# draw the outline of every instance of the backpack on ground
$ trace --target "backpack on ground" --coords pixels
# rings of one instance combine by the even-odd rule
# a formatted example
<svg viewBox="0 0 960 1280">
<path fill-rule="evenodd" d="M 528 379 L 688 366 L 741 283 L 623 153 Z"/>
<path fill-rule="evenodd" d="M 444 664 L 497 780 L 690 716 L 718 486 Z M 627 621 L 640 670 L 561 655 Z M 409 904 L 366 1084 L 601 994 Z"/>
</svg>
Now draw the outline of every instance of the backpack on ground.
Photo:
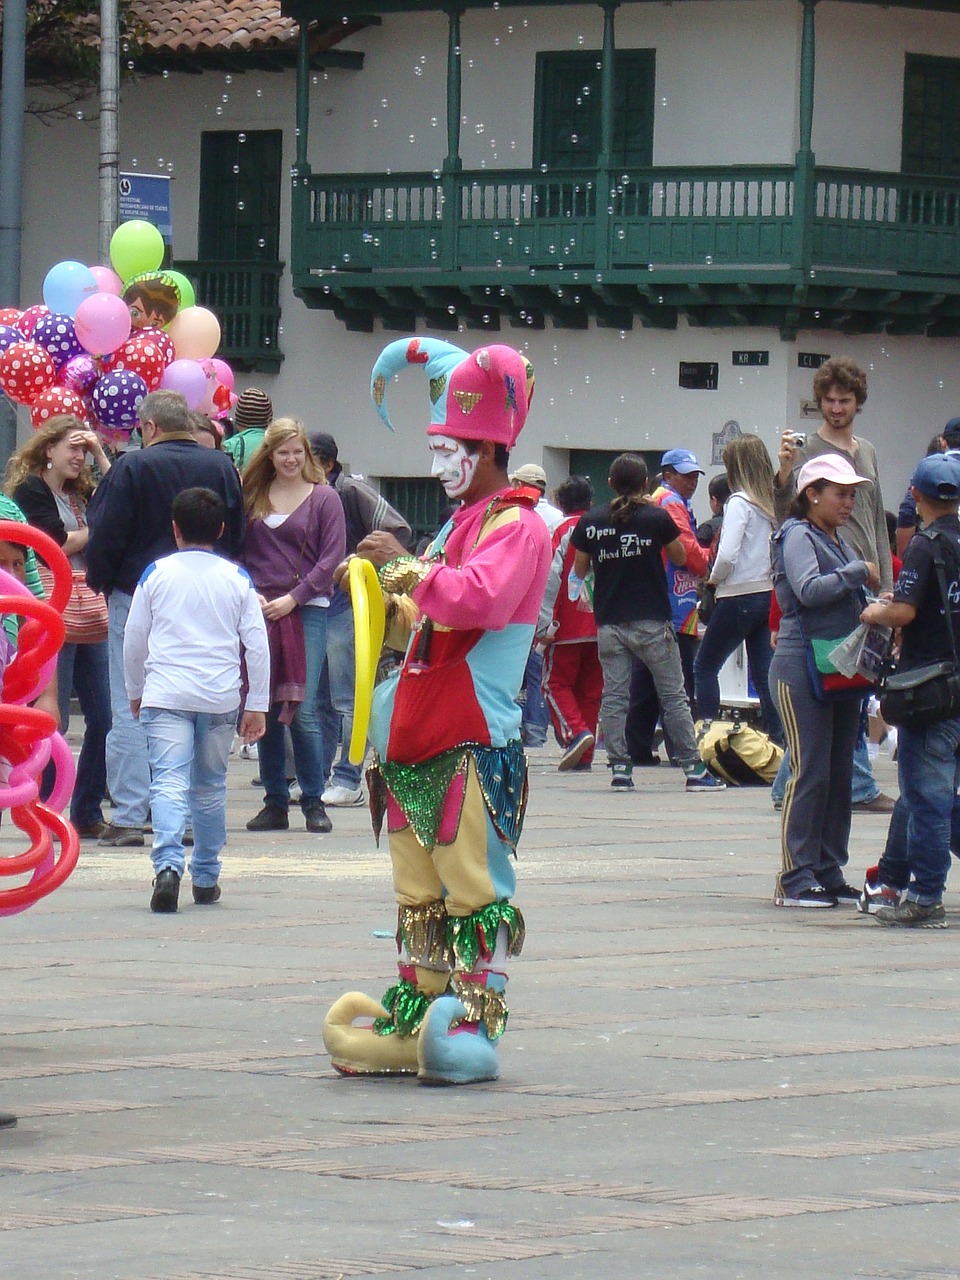
<svg viewBox="0 0 960 1280">
<path fill-rule="evenodd" d="M 770 786 L 778 772 L 784 751 L 772 741 L 767 734 L 739 721 L 703 720 L 696 724 L 696 736 L 701 758 L 711 772 L 725 782 L 737 786 Z"/>
</svg>

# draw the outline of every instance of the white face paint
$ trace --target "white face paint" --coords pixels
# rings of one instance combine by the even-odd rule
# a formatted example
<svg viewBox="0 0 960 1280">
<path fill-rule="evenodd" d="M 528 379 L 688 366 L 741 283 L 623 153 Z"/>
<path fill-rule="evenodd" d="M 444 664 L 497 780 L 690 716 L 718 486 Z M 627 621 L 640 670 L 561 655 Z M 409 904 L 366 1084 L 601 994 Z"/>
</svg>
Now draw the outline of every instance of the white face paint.
<svg viewBox="0 0 960 1280">
<path fill-rule="evenodd" d="M 462 441 L 449 437 L 437 435 L 430 438 L 429 447 L 433 455 L 431 475 L 439 480 L 447 496 L 452 499 L 460 498 L 471 487 L 480 453 L 472 454 L 468 453 Z"/>
</svg>

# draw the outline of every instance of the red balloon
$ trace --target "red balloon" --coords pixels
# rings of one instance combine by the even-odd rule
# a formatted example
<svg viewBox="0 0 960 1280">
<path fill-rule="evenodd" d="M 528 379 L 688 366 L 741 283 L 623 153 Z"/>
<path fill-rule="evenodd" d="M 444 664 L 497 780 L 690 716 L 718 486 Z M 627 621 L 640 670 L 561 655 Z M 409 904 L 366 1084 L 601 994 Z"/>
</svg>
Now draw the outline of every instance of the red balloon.
<svg viewBox="0 0 960 1280">
<path fill-rule="evenodd" d="M 142 377 L 149 391 L 157 389 L 165 369 L 174 357 L 174 347 L 171 339 L 159 330 L 150 327 L 136 332 L 104 363 L 106 371 L 128 370 Z"/>
<path fill-rule="evenodd" d="M 0 357 L 0 386 L 15 402 L 30 405 L 39 394 L 55 382 L 56 372 L 52 359 L 45 349 L 33 342 L 22 342 L 11 345 Z"/>
<path fill-rule="evenodd" d="M 22 312 L 18 308 L 12 307 L 9 307 L 0 309 L 0 325 L 9 326 L 17 326 L 22 316 Z"/>
<path fill-rule="evenodd" d="M 80 419 L 85 425 L 89 425 L 87 408 L 83 399 L 76 392 L 56 384 L 41 392 L 33 401 L 30 408 L 30 417 L 34 429 L 42 428 L 52 417 L 62 415 L 73 415 Z"/>
<path fill-rule="evenodd" d="M 36 304 L 24 310 L 16 324 L 16 326 L 26 339 L 30 338 L 36 325 L 44 315 L 50 314 L 49 308 L 42 304 Z"/>
</svg>

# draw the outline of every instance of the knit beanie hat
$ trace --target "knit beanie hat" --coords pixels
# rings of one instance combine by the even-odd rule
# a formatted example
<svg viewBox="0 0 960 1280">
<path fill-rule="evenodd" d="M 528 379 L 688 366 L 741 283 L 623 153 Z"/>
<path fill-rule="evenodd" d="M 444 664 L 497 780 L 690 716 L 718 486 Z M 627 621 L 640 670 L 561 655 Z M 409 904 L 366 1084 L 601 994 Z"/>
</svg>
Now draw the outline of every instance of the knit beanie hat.
<svg viewBox="0 0 960 1280">
<path fill-rule="evenodd" d="M 234 409 L 235 429 L 239 431 L 250 428 L 266 428 L 273 419 L 273 408 L 271 398 L 259 388 L 249 388 L 240 394 Z"/>
</svg>

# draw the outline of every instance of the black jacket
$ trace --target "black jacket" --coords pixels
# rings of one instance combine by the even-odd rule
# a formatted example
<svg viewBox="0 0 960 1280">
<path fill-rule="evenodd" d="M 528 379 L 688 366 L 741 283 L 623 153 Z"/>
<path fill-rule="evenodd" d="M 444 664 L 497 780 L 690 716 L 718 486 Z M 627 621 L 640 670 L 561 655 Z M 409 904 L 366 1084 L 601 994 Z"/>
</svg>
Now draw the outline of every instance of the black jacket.
<svg viewBox="0 0 960 1280">
<path fill-rule="evenodd" d="M 146 566 L 156 559 L 177 550 L 171 527 L 171 509 L 174 498 L 186 488 L 207 487 L 223 498 L 227 511 L 224 532 L 217 549 L 230 558 L 237 557 L 245 528 L 240 481 L 232 460 L 221 451 L 203 448 L 192 438 L 166 437 L 147 448 L 126 453 L 113 464 L 92 497 L 86 515 L 91 532 L 85 553 L 88 583 L 94 590 L 109 593 L 115 589 L 132 595 Z"/>
</svg>

